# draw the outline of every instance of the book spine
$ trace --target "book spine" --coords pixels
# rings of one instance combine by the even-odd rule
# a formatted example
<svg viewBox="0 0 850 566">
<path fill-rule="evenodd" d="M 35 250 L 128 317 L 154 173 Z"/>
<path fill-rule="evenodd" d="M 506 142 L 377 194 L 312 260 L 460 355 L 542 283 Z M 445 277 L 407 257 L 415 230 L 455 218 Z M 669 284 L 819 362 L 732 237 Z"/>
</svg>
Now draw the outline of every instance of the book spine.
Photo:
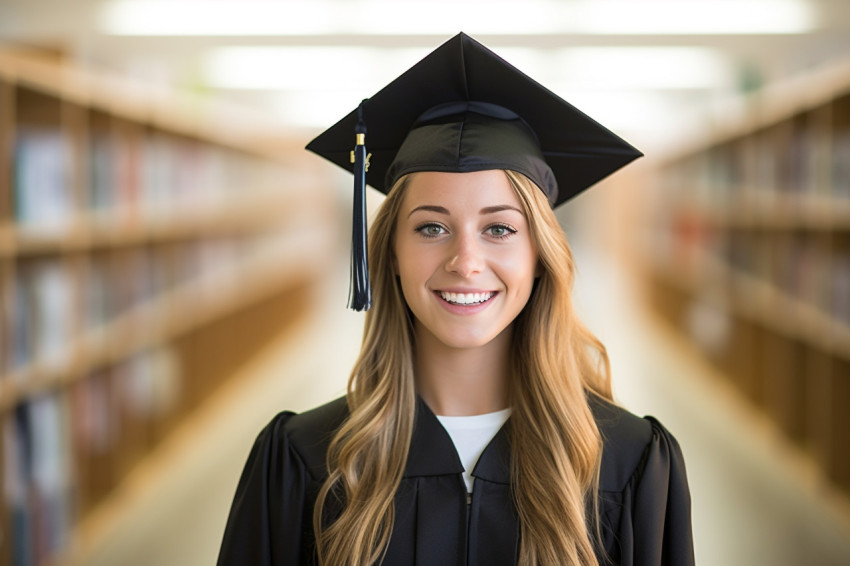
<svg viewBox="0 0 850 566">
<path fill-rule="evenodd" d="M 70 149 L 66 138 L 60 130 L 43 128 L 23 127 L 16 131 L 13 169 L 14 178 L 15 219 L 22 230 L 36 234 L 53 236 L 62 235 L 71 224 L 73 213 L 73 201 L 69 179 Z"/>
</svg>

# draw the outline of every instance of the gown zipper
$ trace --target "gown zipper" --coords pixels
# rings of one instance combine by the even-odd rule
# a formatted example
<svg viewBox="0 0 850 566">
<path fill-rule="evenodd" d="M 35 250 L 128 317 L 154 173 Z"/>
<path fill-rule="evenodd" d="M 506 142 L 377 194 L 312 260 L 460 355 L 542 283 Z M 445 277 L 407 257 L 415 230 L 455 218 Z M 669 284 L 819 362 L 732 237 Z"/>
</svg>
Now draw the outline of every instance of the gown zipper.
<svg viewBox="0 0 850 566">
<path fill-rule="evenodd" d="M 466 557 L 465 564 L 469 564 L 470 554 L 470 538 L 471 516 L 472 492 L 466 490 L 466 525 L 465 548 L 465 555 Z"/>
</svg>

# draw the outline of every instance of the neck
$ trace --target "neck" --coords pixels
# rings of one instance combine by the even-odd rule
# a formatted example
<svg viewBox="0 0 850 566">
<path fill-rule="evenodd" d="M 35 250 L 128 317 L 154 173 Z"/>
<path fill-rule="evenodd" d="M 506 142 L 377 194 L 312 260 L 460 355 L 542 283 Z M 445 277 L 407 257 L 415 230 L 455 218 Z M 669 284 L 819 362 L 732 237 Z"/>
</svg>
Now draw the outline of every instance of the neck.
<svg viewBox="0 0 850 566">
<path fill-rule="evenodd" d="M 512 327 L 508 327 L 504 332 L 486 345 L 474 348 L 451 348 L 440 342 L 429 332 L 417 327 L 415 372 L 417 391 L 435 414 L 446 416 L 462 416 L 483 414 L 508 408 L 509 347 Z"/>
</svg>

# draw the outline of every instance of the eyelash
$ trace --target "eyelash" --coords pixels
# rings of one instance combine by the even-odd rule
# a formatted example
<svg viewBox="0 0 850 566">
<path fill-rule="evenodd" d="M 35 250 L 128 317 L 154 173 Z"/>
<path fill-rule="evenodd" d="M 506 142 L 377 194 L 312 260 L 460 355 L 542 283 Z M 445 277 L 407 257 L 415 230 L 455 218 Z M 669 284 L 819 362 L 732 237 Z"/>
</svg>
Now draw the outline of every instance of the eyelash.
<svg viewBox="0 0 850 566">
<path fill-rule="evenodd" d="M 486 230 L 491 230 L 495 228 L 504 230 L 506 232 L 500 236 L 492 235 L 492 237 L 499 239 L 504 239 L 508 238 L 517 233 L 517 230 L 506 224 L 499 223 L 488 226 Z"/>
<path fill-rule="evenodd" d="M 495 229 L 500 229 L 505 231 L 505 234 L 499 235 L 491 234 L 491 237 L 498 239 L 506 239 L 517 233 L 517 230 L 507 224 L 497 223 L 486 227 L 485 232 Z M 443 231 L 447 230 L 442 225 L 433 222 L 420 225 L 415 228 L 415 232 L 420 233 L 423 237 L 431 239 L 439 237 L 442 234 L 431 234 L 427 233 L 427 229 L 432 228 L 438 228 Z"/>
<path fill-rule="evenodd" d="M 445 228 L 441 225 L 433 222 L 429 222 L 420 225 L 415 228 L 415 232 L 419 233 L 421 235 L 426 238 L 432 239 L 438 237 L 443 234 L 429 234 L 426 229 L 433 228 L 438 228 L 445 231 Z"/>
</svg>

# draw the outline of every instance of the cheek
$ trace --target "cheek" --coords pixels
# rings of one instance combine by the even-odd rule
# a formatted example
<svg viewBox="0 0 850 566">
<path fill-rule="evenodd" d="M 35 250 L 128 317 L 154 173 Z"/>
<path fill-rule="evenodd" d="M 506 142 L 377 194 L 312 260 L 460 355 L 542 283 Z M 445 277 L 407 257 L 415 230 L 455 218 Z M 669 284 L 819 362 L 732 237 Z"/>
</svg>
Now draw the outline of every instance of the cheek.
<svg viewBox="0 0 850 566">
<path fill-rule="evenodd" d="M 400 278 L 411 282 L 416 281 L 423 283 L 432 276 L 435 271 L 440 265 L 440 258 L 438 250 L 432 246 L 415 245 L 401 241 L 395 247 L 395 267 L 396 273 Z"/>
<path fill-rule="evenodd" d="M 505 254 L 505 256 L 498 258 L 498 265 L 503 275 L 516 286 L 522 287 L 526 285 L 531 285 L 535 277 L 539 276 L 541 270 L 537 255 L 533 249 L 528 249 L 518 253 Z"/>
<path fill-rule="evenodd" d="M 409 253 L 405 254 L 404 249 L 398 249 L 399 253 L 398 258 L 395 263 L 396 267 L 396 273 L 401 284 L 402 290 L 406 297 L 409 298 L 409 294 L 426 285 L 430 275 L 427 271 L 426 263 L 421 256 L 416 256 Z"/>
</svg>

